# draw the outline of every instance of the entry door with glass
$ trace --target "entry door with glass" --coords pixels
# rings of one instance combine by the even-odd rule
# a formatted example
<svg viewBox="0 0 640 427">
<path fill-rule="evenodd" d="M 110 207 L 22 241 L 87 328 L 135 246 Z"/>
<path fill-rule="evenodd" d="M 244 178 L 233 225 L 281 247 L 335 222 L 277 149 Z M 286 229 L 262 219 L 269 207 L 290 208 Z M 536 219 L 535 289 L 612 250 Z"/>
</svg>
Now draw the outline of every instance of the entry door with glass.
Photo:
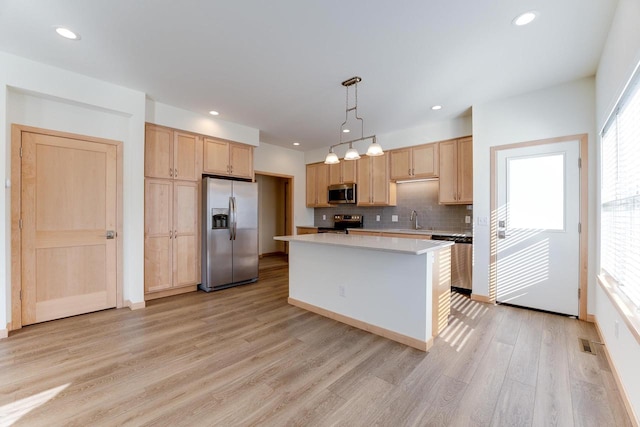
<svg viewBox="0 0 640 427">
<path fill-rule="evenodd" d="M 537 309 L 577 316 L 579 312 L 579 256 L 580 184 L 579 159 L 580 140 L 528 146 L 497 151 L 496 167 L 497 181 L 497 254 L 496 283 L 497 301 Z"/>
</svg>

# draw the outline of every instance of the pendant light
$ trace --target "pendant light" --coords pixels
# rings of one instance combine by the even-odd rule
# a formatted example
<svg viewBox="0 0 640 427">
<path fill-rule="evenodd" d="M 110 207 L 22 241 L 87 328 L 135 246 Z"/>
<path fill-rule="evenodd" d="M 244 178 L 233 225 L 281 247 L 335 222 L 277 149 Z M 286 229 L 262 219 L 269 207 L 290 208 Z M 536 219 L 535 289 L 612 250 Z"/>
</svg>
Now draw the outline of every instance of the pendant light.
<svg viewBox="0 0 640 427">
<path fill-rule="evenodd" d="M 367 149 L 366 156 L 380 156 L 384 154 L 381 146 L 377 143 L 375 135 L 364 137 L 364 120 L 358 116 L 357 107 L 358 107 L 357 94 L 357 84 L 362 81 L 361 77 L 356 76 L 346 80 L 341 83 L 346 89 L 346 97 L 345 120 L 340 127 L 340 142 L 331 146 L 328 154 L 325 159 L 325 164 L 334 164 L 339 163 L 339 159 L 332 149 L 340 145 L 349 144 L 349 148 L 345 155 L 344 160 L 356 160 L 360 158 L 358 151 L 353 147 L 353 143 L 371 138 L 372 142 Z M 361 127 L 361 134 L 360 138 L 342 142 L 342 136 L 345 132 L 344 126 L 348 123 L 348 116 L 350 111 L 354 111 L 355 118 L 360 121 Z M 355 102 L 354 107 L 349 108 L 349 87 L 354 85 L 355 91 Z"/>
</svg>

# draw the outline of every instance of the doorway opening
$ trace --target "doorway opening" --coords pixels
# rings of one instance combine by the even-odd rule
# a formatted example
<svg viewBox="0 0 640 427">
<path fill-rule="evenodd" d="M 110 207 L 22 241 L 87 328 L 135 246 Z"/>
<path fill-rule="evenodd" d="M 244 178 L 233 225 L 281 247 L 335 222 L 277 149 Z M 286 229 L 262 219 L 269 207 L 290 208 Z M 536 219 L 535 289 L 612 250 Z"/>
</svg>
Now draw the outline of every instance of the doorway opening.
<svg viewBox="0 0 640 427">
<path fill-rule="evenodd" d="M 259 246 L 260 270 L 282 267 L 288 265 L 288 243 L 273 240 L 273 236 L 293 235 L 293 177 L 265 172 L 256 172 L 255 177 L 258 184 L 259 240 Z"/>
</svg>

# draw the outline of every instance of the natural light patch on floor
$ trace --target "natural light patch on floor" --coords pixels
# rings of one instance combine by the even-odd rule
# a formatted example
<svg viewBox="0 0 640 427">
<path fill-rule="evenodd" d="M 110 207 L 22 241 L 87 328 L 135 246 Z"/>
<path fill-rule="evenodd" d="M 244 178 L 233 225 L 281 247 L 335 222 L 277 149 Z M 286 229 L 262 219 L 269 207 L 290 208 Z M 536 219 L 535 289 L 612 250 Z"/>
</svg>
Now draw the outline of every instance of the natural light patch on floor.
<svg viewBox="0 0 640 427">
<path fill-rule="evenodd" d="M 2 406 L 0 409 L 0 427 L 11 426 L 23 416 L 44 404 L 53 398 L 69 386 L 70 384 L 68 383 L 19 400 Z"/>
<path fill-rule="evenodd" d="M 443 332 L 440 337 L 458 352 L 462 350 L 476 329 L 468 325 L 465 321 L 455 317 Z M 452 308 L 460 313 L 466 318 L 472 320 L 486 313 L 489 310 L 483 304 L 473 301 L 467 297 L 457 293 L 452 293 Z"/>
</svg>

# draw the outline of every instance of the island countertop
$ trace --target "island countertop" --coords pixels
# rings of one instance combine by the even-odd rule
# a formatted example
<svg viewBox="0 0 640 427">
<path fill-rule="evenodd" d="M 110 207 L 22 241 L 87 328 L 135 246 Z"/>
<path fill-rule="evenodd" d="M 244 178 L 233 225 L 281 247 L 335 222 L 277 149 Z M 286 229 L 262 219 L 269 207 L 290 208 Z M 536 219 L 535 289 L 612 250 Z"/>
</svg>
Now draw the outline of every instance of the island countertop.
<svg viewBox="0 0 640 427">
<path fill-rule="evenodd" d="M 315 244 L 339 246 L 407 254 L 411 255 L 419 255 L 439 250 L 453 245 L 453 242 L 445 241 L 438 241 L 376 236 L 367 236 L 343 234 L 324 233 L 322 234 L 310 234 L 291 236 L 280 236 L 274 237 L 274 240 L 293 242 L 303 242 Z"/>
</svg>

